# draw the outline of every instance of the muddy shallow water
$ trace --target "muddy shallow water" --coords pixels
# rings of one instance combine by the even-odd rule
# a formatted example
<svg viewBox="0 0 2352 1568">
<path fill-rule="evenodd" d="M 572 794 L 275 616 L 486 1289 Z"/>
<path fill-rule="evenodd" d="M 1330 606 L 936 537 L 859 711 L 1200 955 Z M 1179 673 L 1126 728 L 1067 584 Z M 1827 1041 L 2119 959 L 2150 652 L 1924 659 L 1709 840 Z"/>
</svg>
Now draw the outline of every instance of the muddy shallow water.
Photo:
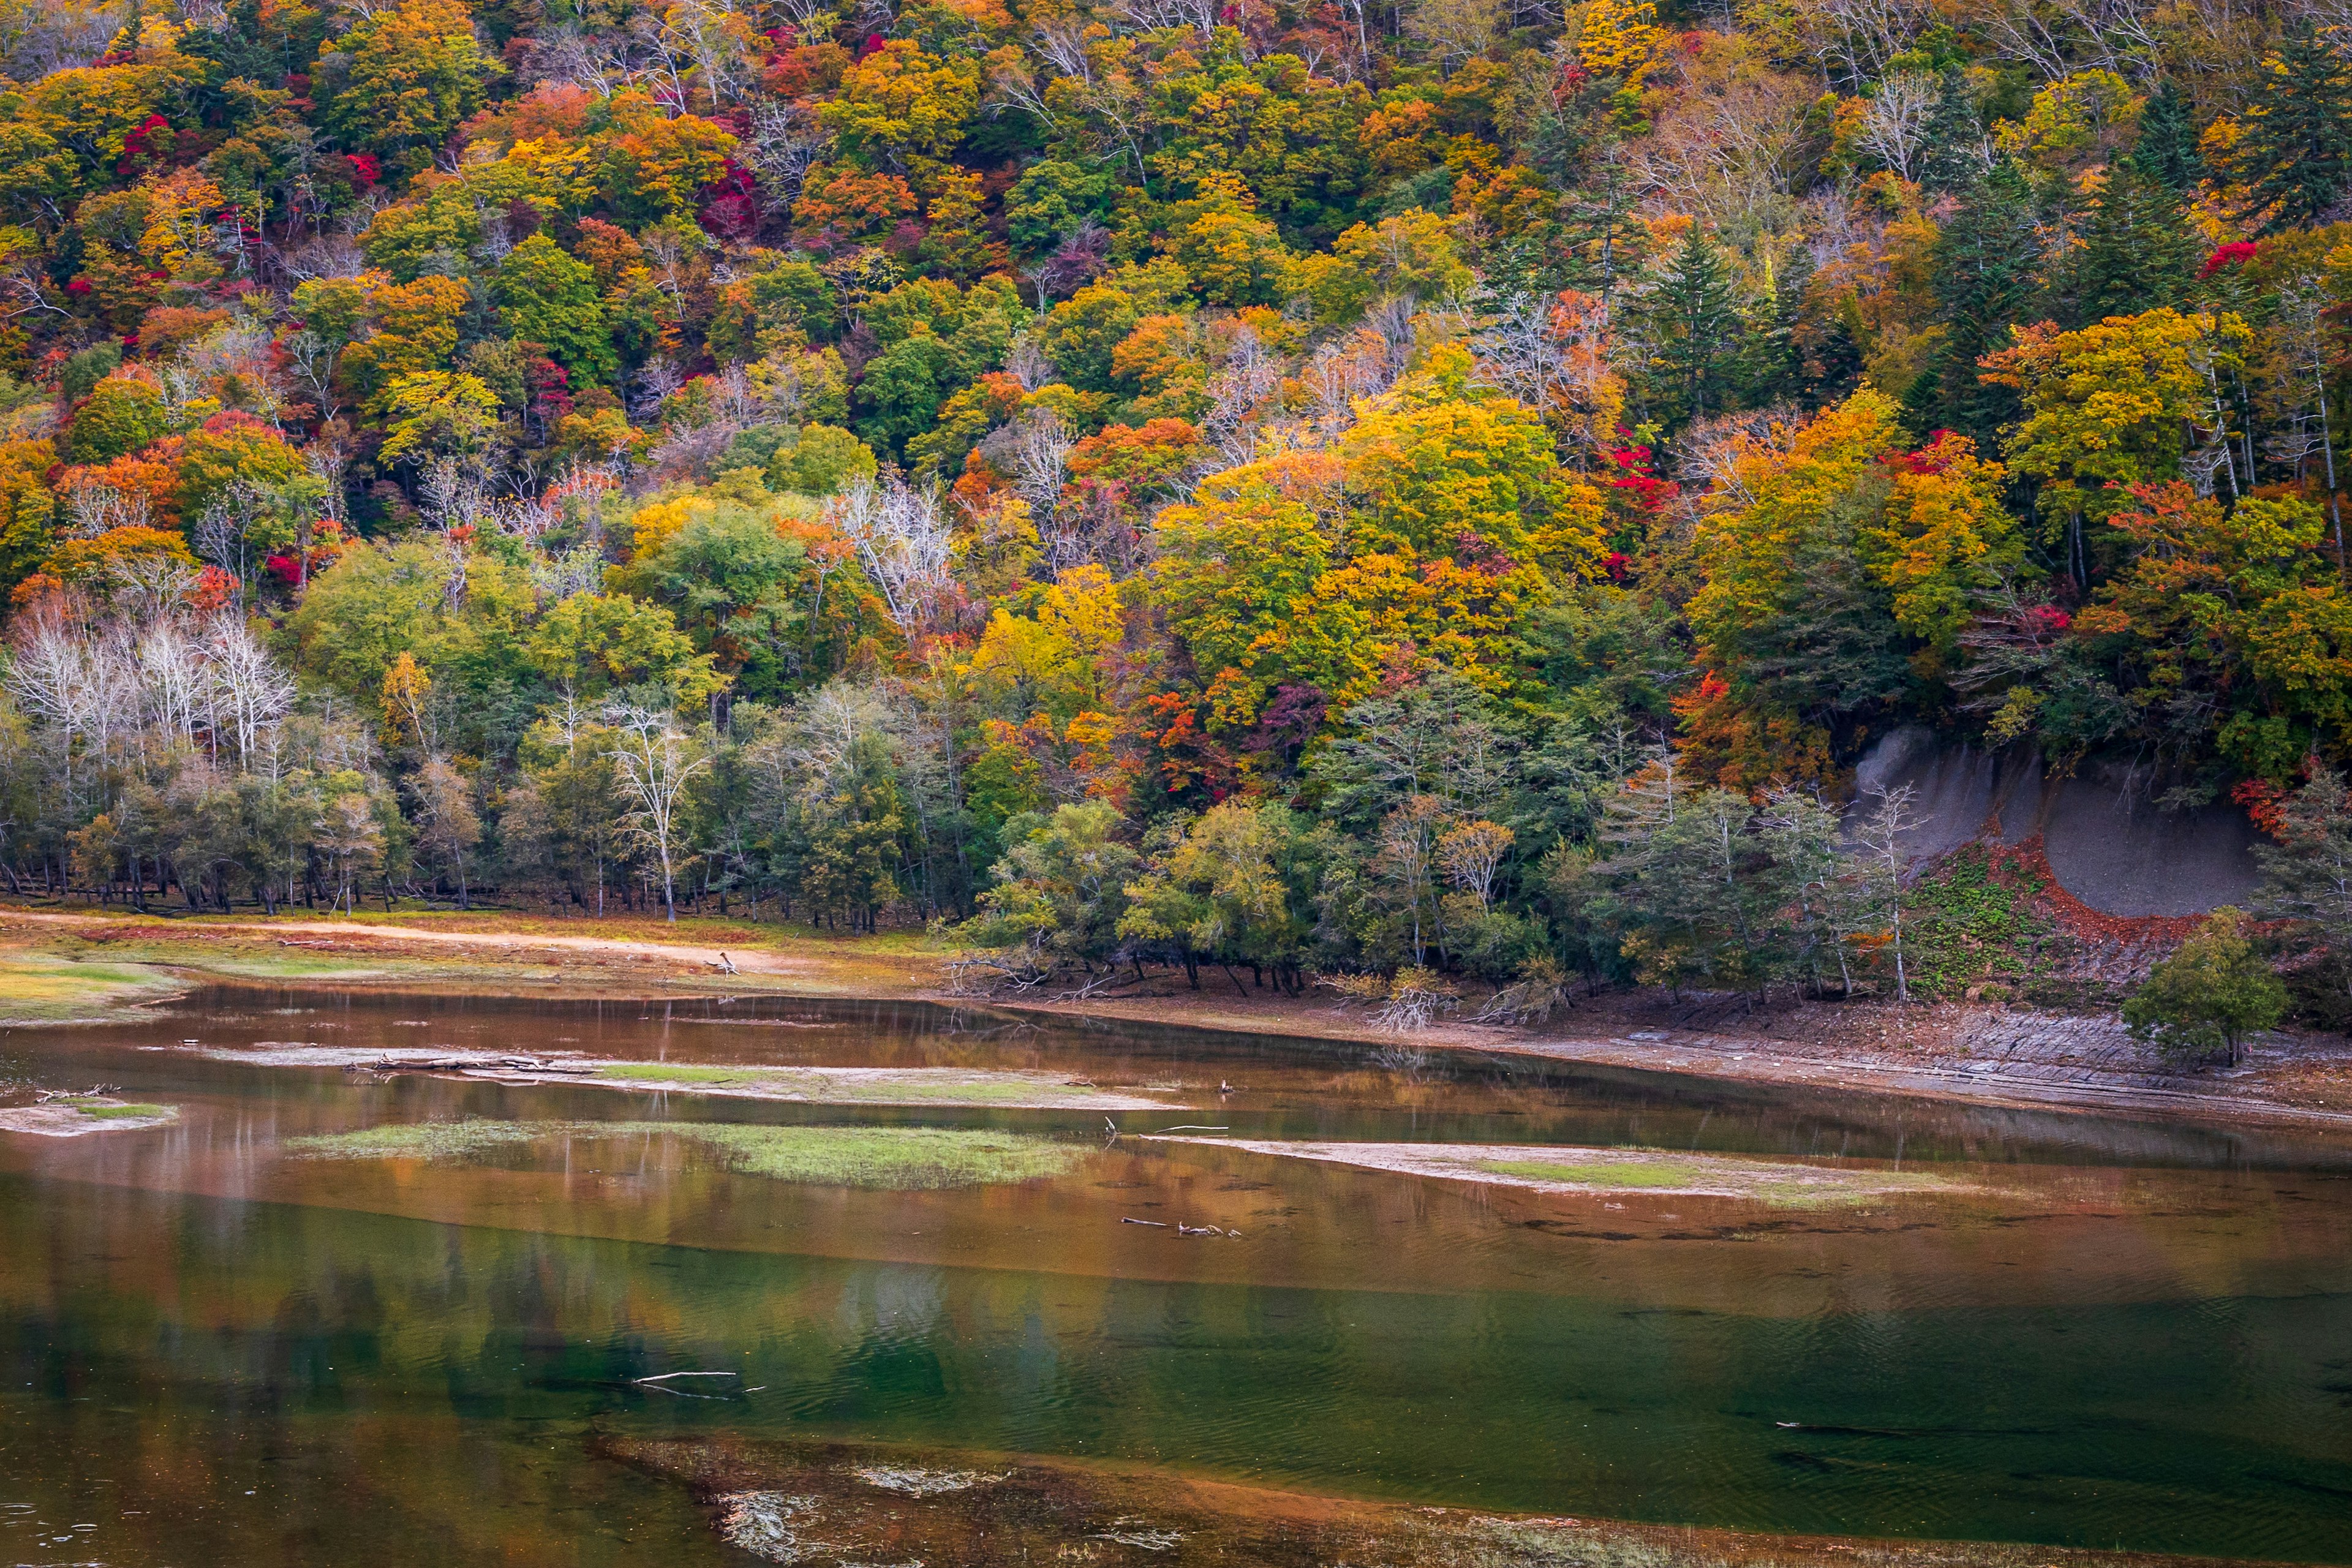
<svg viewBox="0 0 2352 1568">
<path fill-rule="evenodd" d="M 172 1124 L 58 1140 L 0 1132 L 0 1563 L 741 1563 L 698 1493 L 628 1457 L 656 1444 L 831 1442 L 1161 1467 L 1186 1477 L 1393 1501 L 1772 1531 L 1979 1540 L 2338 1562 L 2352 1560 L 2352 1143 L 2322 1136 L 1779 1090 L 1495 1058 L 1137 1029 L 1042 1029 L 918 1005 L 546 1004 L 232 991 L 202 994 L 142 1025 L 0 1036 L 0 1103 L 91 1085 L 179 1110 Z M 1123 1108 L 773 1103 L 698 1092 L 285 1065 L 302 1046 L 406 1058 L 478 1050 L 634 1062 L 1013 1072 L 1091 1083 Z M 962 1130 L 1024 1151 L 1026 1179 L 828 1180 L 743 1153 L 795 1127 Z M 1580 1148 L 1575 1160 L 1628 1171 L 1622 1191 L 1563 1191 L 1294 1157 L 1297 1142 Z M 1855 1173 L 1854 1197 L 1827 1206 L 1680 1191 L 1635 1167 L 1659 1152 Z M 530 1122 L 508 1139 L 404 1143 L 401 1123 Z M 1252 1147 L 1158 1140 L 1145 1134 L 1206 1125 Z M 352 1132 L 390 1141 L 397 1157 L 334 1157 Z M 730 1377 L 642 1384 L 679 1370 Z"/>
</svg>

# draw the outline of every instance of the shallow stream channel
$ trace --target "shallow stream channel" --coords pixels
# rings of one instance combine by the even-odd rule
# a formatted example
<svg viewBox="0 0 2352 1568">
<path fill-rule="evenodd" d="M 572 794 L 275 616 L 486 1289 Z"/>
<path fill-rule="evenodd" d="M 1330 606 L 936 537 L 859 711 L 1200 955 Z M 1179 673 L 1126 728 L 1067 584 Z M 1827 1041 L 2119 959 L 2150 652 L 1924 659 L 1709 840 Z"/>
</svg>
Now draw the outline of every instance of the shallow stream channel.
<svg viewBox="0 0 2352 1568">
<path fill-rule="evenodd" d="M 129 1024 L 0 1035 L 0 1565 L 955 1563 L 1886 1562 L 1901 1542 L 1970 1542 L 1920 1560 L 2047 1564 L 2063 1550 L 2352 1563 L 2352 1136 L 1977 1106 L 1590 1068 L 1526 1057 L 1021 1020 L 984 1010 L 757 1000 L 576 1003 L 241 989 L 199 992 Z M 1595 1521 L 1875 1541 L 1861 1550 L 1627 1531 Z"/>
</svg>

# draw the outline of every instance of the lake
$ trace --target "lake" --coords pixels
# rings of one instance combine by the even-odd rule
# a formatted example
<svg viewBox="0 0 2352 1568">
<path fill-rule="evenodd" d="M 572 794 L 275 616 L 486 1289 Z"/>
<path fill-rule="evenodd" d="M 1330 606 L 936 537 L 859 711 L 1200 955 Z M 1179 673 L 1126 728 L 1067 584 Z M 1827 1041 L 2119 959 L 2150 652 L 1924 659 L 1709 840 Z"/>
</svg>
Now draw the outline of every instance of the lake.
<svg viewBox="0 0 2352 1568">
<path fill-rule="evenodd" d="M 1517 1058 L 1108 1026 L 1033 1027 L 984 1010 L 758 1001 L 579 1004 L 228 989 L 197 993 L 136 1023 L 0 1037 L 0 1090 L 112 1085 L 121 1099 L 177 1108 L 171 1124 L 57 1139 L 0 1132 L 0 1563 L 743 1563 L 689 1488 L 629 1457 L 663 1441 L 801 1441 L 1048 1457 L 1351 1498 L 1790 1532 L 1958 1540 L 2323 1562 L 2352 1562 L 2352 1139 L 1737 1084 Z M 1865 1173 L 1890 1190 L 1785 1203 L 1667 1189 L 1570 1192 L 1450 1180 L 1264 1150 L 1303 1142 L 1648 1150 Z M 1043 1074 L 1129 1108 L 778 1103 L 700 1091 L 698 1063 Z M 772 1147 L 914 1127 L 1024 1151 L 1034 1174 L 835 1183 L 760 1163 Z M 288 1058 L 301 1047 L 415 1057 L 443 1051 L 562 1052 L 673 1065 L 686 1079 L 668 1091 L 371 1072 Z M 527 1137 L 445 1147 L 401 1138 L 486 1121 L 526 1124 Z"/>
</svg>

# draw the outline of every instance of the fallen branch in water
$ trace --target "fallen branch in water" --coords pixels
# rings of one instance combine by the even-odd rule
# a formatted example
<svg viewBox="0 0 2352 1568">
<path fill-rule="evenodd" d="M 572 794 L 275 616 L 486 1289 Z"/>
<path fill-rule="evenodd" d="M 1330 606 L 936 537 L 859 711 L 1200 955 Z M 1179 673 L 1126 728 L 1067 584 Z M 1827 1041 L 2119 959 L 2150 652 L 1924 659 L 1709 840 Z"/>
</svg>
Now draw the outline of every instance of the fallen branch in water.
<svg viewBox="0 0 2352 1568">
<path fill-rule="evenodd" d="M 1122 1217 L 1122 1224 L 1150 1226 L 1160 1228 L 1169 1228 L 1167 1222 L 1157 1222 L 1129 1217 Z"/>
<path fill-rule="evenodd" d="M 56 1100 L 97 1098 L 110 1096 L 120 1092 L 120 1085 L 98 1084 L 82 1089 L 62 1090 L 36 1090 L 37 1103 L 46 1104 Z"/>
</svg>

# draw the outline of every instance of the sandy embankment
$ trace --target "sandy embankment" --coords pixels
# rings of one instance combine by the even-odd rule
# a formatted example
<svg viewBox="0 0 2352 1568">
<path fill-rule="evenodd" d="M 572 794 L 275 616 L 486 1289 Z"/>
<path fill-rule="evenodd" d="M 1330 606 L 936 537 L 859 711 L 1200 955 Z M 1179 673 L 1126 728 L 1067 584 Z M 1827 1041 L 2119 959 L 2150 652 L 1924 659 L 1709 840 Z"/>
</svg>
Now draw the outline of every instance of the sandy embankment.
<svg viewBox="0 0 2352 1568">
<path fill-rule="evenodd" d="M 1036 1019 L 1071 1017 L 1373 1044 L 1398 1050 L 1513 1052 L 1580 1064 L 2004 1105 L 2154 1114 L 2223 1121 L 2352 1128 L 2352 1041 L 2310 1035 L 2268 1037 L 2256 1044 L 2244 1067 L 2228 1073 L 2167 1073 L 2109 1017 L 2068 1016 L 1978 1005 L 1803 1006 L 1750 1010 L 1737 997 L 1675 1005 L 1656 994 L 1606 996 L 1538 1028 L 1480 1026 L 1457 1019 L 1402 1038 L 1319 994 L 1297 998 L 1208 983 L 1199 993 L 1155 984 L 1134 994 L 1069 1001 L 973 998 L 949 990 L 946 952 L 916 951 L 899 937 L 836 942 L 766 928 L 719 927 L 725 944 L 562 932 L 488 926 L 493 915 L 460 917 L 464 927 L 305 919 L 168 921 L 68 912 L 0 910 L 0 942 L 61 947 L 232 981 L 552 996 L 770 995 L 924 1001 Z"/>
</svg>

